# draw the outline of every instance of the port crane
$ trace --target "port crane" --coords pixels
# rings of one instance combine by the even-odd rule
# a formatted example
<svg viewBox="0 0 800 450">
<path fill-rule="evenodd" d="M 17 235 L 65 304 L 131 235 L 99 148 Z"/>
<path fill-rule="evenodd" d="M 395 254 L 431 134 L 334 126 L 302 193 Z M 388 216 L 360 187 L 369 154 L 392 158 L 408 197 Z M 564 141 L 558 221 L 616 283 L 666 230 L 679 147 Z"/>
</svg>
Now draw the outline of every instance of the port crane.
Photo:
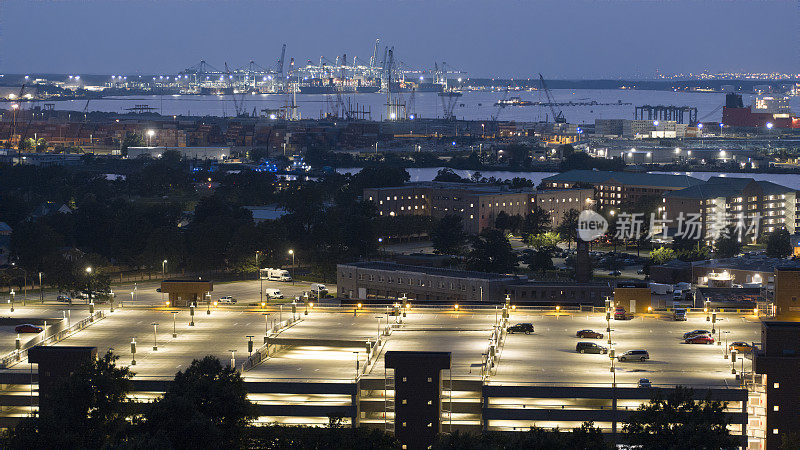
<svg viewBox="0 0 800 450">
<path fill-rule="evenodd" d="M 544 79 L 541 73 L 539 73 L 540 84 L 546 95 L 549 107 L 555 123 L 566 123 L 566 120 L 563 116 L 563 111 L 556 113 L 554 105 L 554 100 L 549 89 L 546 84 Z"/>
</svg>

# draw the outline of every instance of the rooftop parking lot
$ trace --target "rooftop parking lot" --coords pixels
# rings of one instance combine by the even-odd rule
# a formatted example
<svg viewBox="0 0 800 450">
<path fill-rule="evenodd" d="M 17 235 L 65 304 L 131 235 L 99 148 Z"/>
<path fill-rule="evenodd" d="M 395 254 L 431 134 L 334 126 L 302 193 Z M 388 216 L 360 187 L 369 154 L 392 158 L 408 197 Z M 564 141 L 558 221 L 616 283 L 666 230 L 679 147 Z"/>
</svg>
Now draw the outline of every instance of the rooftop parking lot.
<svg viewBox="0 0 800 450">
<path fill-rule="evenodd" d="M 297 307 L 296 316 L 302 320 L 280 331 L 279 338 L 330 340 L 331 345 L 288 345 L 260 364 L 244 373 L 246 379 L 290 379 L 345 380 L 355 377 L 356 358 L 362 368 L 366 361 L 365 340 L 375 341 L 387 324 L 393 324 L 390 336 L 383 336 L 378 358 L 370 362 L 366 376 L 384 376 L 383 355 L 390 350 L 452 351 L 452 377 L 479 379 L 481 372 L 480 366 L 488 347 L 493 327 L 501 314 L 493 309 L 435 309 L 412 307 L 405 317 L 389 315 L 386 308 L 358 309 L 315 307 L 306 315 L 303 307 Z M 261 309 L 241 306 L 218 306 L 209 316 L 202 307 L 195 312 L 195 326 L 189 326 L 190 316 L 187 309 L 147 308 L 122 308 L 62 341 L 56 345 L 96 346 L 101 354 L 110 348 L 121 357 L 119 364 L 131 364 L 130 342 L 135 336 L 137 345 L 135 372 L 142 377 L 170 377 L 196 359 L 211 354 L 228 364 L 235 349 L 237 368 L 247 359 L 247 336 L 253 336 L 254 350 L 261 346 L 267 328 L 292 316 L 291 307 Z M 723 330 L 723 345 L 684 344 L 682 337 L 684 332 L 696 329 L 712 329 L 702 313 L 692 313 L 686 322 L 675 322 L 665 315 L 642 315 L 626 321 L 611 320 L 613 347 L 619 355 L 628 350 L 646 349 L 651 360 L 643 362 L 616 362 L 617 383 L 634 384 L 641 378 L 649 378 L 654 385 L 737 385 L 728 359 L 724 358 L 724 340 L 753 342 L 760 340 L 760 324 L 752 315 L 718 314 L 715 328 Z M 575 349 L 577 342 L 586 341 L 609 347 L 604 314 L 562 312 L 558 315 L 518 309 L 511 312 L 509 323 L 532 322 L 536 330 L 530 335 L 519 333 L 507 335 L 497 366 L 490 379 L 494 382 L 603 385 L 611 383 L 610 360 L 605 354 L 578 354 Z M 62 317 L 61 309 L 46 306 L 25 311 L 25 317 Z M 575 332 L 582 329 L 590 329 L 603 333 L 603 339 L 576 338 Z M 3 344 L 13 350 L 13 333 L 5 333 Z M 72 309 L 73 320 L 79 315 L 88 316 L 86 309 Z M 158 323 L 155 339 L 158 349 L 154 350 L 153 323 Z M 745 370 L 750 371 L 750 359 L 745 359 Z M 177 311 L 173 337 L 173 311 Z"/>
<path fill-rule="evenodd" d="M 731 361 L 724 357 L 725 335 L 729 343 L 735 341 L 755 342 L 760 340 L 760 324 L 754 317 L 734 314 L 718 314 L 715 329 L 723 331 L 722 345 L 686 344 L 682 338 L 683 333 L 697 329 L 712 330 L 711 322 L 707 322 L 705 314 L 697 313 L 690 314 L 687 321 L 674 321 L 667 316 L 642 315 L 630 320 L 611 320 L 612 346 L 608 342 L 607 324 L 604 314 L 577 313 L 557 315 L 514 311 L 509 323 L 532 322 L 536 328 L 533 334 L 508 334 L 499 364 L 492 380 L 499 382 L 539 382 L 556 384 L 585 385 L 608 384 L 612 382 L 609 356 L 605 354 L 581 354 L 576 351 L 577 342 L 594 342 L 605 347 L 614 347 L 617 357 L 628 350 L 645 349 L 651 358 L 644 362 L 616 362 L 616 382 L 623 384 L 636 384 L 640 378 L 649 378 L 654 385 L 736 385 L 735 376 L 731 372 Z M 589 328 L 603 334 L 603 339 L 576 338 L 576 331 Z M 745 370 L 750 371 L 750 359 L 745 361 Z M 737 361 L 737 372 L 741 367 L 741 361 Z"/>
</svg>

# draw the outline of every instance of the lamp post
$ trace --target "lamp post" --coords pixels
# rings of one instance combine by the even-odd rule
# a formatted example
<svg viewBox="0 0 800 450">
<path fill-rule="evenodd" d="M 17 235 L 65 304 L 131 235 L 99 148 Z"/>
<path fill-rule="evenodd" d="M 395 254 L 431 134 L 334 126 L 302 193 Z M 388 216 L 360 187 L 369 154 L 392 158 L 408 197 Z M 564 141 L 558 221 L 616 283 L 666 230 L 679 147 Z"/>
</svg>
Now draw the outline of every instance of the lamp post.
<svg viewBox="0 0 800 450">
<path fill-rule="evenodd" d="M 257 276 L 258 276 L 260 283 L 260 301 L 263 305 L 264 300 L 263 285 L 263 277 L 262 279 L 259 263 L 259 257 L 260 251 L 256 251 L 255 255 L 256 267 Z"/>
<path fill-rule="evenodd" d="M 210 292 L 208 292 L 206 293 L 207 305 L 207 315 L 209 315 L 211 314 L 210 307 L 211 301 L 211 297 Z"/>
<path fill-rule="evenodd" d="M 729 329 L 724 331 L 720 331 L 720 333 L 724 334 L 725 344 L 724 355 L 724 359 L 728 359 L 729 355 L 728 350 L 728 336 L 726 336 L 730 333 Z"/>
<path fill-rule="evenodd" d="M 189 308 L 190 312 L 190 321 L 189 326 L 194 326 L 195 304 L 193 301 Z"/>
<path fill-rule="evenodd" d="M 156 351 L 158 350 L 157 343 L 157 327 L 158 323 L 153 322 L 152 325 L 153 325 L 154 333 L 154 341 L 153 350 Z"/>
<path fill-rule="evenodd" d="M 267 341 L 267 335 L 269 335 L 269 313 L 263 313 L 260 315 L 264 316 L 264 342 L 266 345 Z"/>
<path fill-rule="evenodd" d="M 231 353 L 231 363 L 230 367 L 233 369 L 235 369 L 236 364 L 235 357 L 235 349 L 229 350 Z"/>
<path fill-rule="evenodd" d="M 165 258 L 162 262 L 162 281 L 166 278 L 165 271 L 167 261 Z M 164 295 L 163 288 L 161 293 L 162 295 L 162 303 L 164 300 Z"/>
<path fill-rule="evenodd" d="M 87 279 L 88 303 L 91 303 L 92 297 L 91 283 L 91 279 L 92 267 L 90 266 L 85 268 L 85 272 L 87 273 Z"/>
<path fill-rule="evenodd" d="M 132 360 L 131 365 L 136 365 L 135 355 L 136 351 L 136 344 L 135 337 L 132 337 L 131 344 L 130 343 L 131 347 Z"/>
<path fill-rule="evenodd" d="M 289 249 L 287 254 L 291 255 L 292 259 L 292 271 L 291 275 L 292 281 L 292 285 L 294 285 L 295 273 L 295 254 L 293 249 Z"/>
<path fill-rule="evenodd" d="M 172 333 L 173 338 L 175 338 L 177 337 L 176 328 L 176 316 L 178 313 L 178 311 L 172 311 L 173 319 L 173 335 Z"/>
<path fill-rule="evenodd" d="M 153 129 L 149 129 L 148 131 L 147 129 L 148 143 L 148 147 L 152 147 L 152 137 L 154 136 L 155 132 Z"/>
<path fill-rule="evenodd" d="M 10 312 L 14 312 L 14 303 L 15 293 L 13 289 L 10 292 Z"/>
<path fill-rule="evenodd" d="M 40 301 L 40 302 L 42 305 L 44 301 L 43 292 L 42 277 L 43 273 L 42 272 L 38 272 L 39 280 Z"/>
</svg>

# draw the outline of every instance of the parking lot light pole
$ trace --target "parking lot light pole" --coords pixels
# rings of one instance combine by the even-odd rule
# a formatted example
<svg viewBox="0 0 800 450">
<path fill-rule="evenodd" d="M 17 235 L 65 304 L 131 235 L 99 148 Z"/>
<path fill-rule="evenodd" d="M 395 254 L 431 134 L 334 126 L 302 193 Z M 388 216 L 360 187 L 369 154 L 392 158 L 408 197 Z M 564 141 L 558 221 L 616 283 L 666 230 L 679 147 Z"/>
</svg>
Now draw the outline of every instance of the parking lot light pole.
<svg viewBox="0 0 800 450">
<path fill-rule="evenodd" d="M 724 358 L 724 359 L 728 359 L 729 355 L 728 354 L 729 347 L 728 349 L 728 336 L 726 336 L 730 333 L 729 329 L 724 331 L 720 331 L 720 333 L 724 334 L 725 341 Z M 717 341 L 720 342 L 722 341 Z"/>
<path fill-rule="evenodd" d="M 264 316 L 264 342 L 266 345 L 267 341 L 267 336 L 269 333 L 269 313 L 263 313 L 262 316 Z"/>
<path fill-rule="evenodd" d="M 158 323 L 153 322 L 152 325 L 153 325 L 154 333 L 154 340 L 153 351 L 157 351 L 158 350 L 157 343 L 157 327 Z"/>
<path fill-rule="evenodd" d="M 229 350 L 231 353 L 231 363 L 230 367 L 233 369 L 235 369 L 236 365 L 235 356 L 235 349 Z"/>
<path fill-rule="evenodd" d="M 211 314 L 210 307 L 211 301 L 211 297 L 210 292 L 207 292 L 206 296 L 207 302 L 207 315 L 209 315 Z"/>
<path fill-rule="evenodd" d="M 45 303 L 44 302 L 43 290 L 42 277 L 43 273 L 42 272 L 38 272 L 39 280 L 40 301 L 41 304 Z"/>
<path fill-rule="evenodd" d="M 10 312 L 14 312 L 14 303 L 15 291 L 12 289 L 11 288 L 10 295 Z"/>
<path fill-rule="evenodd" d="M 290 254 L 292 258 L 292 271 L 291 275 L 292 281 L 292 285 L 294 285 L 295 277 L 295 254 L 293 249 L 289 249 L 291 250 L 288 250 L 288 254 Z"/>
<path fill-rule="evenodd" d="M 131 347 L 132 360 L 131 365 L 136 365 L 135 355 L 136 353 L 136 344 L 135 337 L 132 337 L 131 344 L 130 343 Z"/>
<path fill-rule="evenodd" d="M 263 283 L 263 279 L 261 275 L 261 271 L 259 263 L 259 257 L 260 251 L 256 251 L 255 255 L 256 267 L 257 275 L 259 279 L 260 283 L 260 301 L 263 305 L 264 300 Z"/>
<path fill-rule="evenodd" d="M 189 308 L 190 314 L 190 321 L 189 326 L 193 326 L 195 325 L 194 323 L 195 307 L 194 303 L 192 304 L 191 304 Z"/>
<path fill-rule="evenodd" d="M 172 311 L 173 319 L 173 338 L 175 338 L 177 337 L 176 328 L 176 316 L 178 313 L 178 311 Z"/>
</svg>

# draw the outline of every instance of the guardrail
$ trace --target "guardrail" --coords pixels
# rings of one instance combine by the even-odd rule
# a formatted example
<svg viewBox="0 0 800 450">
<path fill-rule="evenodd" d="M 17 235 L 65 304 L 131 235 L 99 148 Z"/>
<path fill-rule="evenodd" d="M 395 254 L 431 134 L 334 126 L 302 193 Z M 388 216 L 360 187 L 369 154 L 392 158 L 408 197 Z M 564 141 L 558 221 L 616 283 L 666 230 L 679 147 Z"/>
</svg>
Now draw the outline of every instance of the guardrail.
<svg viewBox="0 0 800 450">
<path fill-rule="evenodd" d="M 105 318 L 106 314 L 102 310 L 97 312 L 68 327 L 64 327 L 64 318 L 57 325 L 53 325 L 56 329 L 51 328 L 49 336 L 47 328 L 37 336 L 33 338 L 13 351 L 0 358 L 0 368 L 7 368 L 12 366 L 27 357 L 27 353 L 30 348 L 39 345 L 47 345 L 59 342 L 75 332 L 80 331 L 96 321 Z"/>
<path fill-rule="evenodd" d="M 302 316 L 298 315 L 284 321 L 275 323 L 270 329 L 271 334 L 266 336 L 267 342 L 266 342 L 252 353 L 241 366 L 240 372 L 244 372 L 252 369 L 270 356 L 270 350 L 272 350 L 272 354 L 274 354 L 278 346 L 274 345 L 271 346 L 268 340 L 270 336 L 275 336 L 298 322 L 302 321 Z"/>
</svg>

